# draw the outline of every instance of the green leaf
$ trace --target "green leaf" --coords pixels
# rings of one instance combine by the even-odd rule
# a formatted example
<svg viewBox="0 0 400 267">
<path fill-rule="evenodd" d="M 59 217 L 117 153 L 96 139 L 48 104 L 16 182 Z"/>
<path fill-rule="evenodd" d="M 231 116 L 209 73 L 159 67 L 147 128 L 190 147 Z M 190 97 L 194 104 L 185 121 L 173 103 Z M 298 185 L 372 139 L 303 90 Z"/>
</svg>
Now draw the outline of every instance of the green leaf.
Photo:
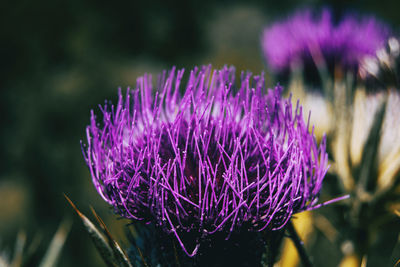
<svg viewBox="0 0 400 267">
<path fill-rule="evenodd" d="M 72 222 L 71 220 L 65 219 L 60 225 L 49 246 L 44 257 L 41 262 L 39 266 L 42 267 L 48 267 L 55 266 L 60 255 L 65 242 L 71 228 Z"/>
<path fill-rule="evenodd" d="M 76 211 L 82 222 L 85 228 L 92 240 L 94 244 L 107 266 L 118 266 L 118 265 L 113 254 L 113 251 L 109 244 L 107 240 L 90 220 L 80 212 L 72 201 L 64 194 L 65 197 L 74 210 Z"/>
<path fill-rule="evenodd" d="M 67 200 L 78 214 L 91 238 L 106 264 L 109 266 L 133 267 L 126 254 L 116 240 L 112 236 L 108 230 L 104 222 L 99 215 L 98 215 L 92 207 L 90 207 L 92 212 L 96 219 L 100 227 L 100 231 L 86 216 L 83 215 L 66 195 L 64 195 Z"/>
<path fill-rule="evenodd" d="M 375 115 L 374 121 L 369 134 L 368 138 L 365 143 L 362 155 L 361 163 L 357 171 L 358 182 L 357 186 L 358 192 L 363 193 L 369 192 L 376 187 L 376 183 L 378 175 L 378 161 L 377 159 L 381 133 L 381 129 L 384 121 L 386 106 L 386 99 L 381 105 L 379 109 Z"/>
<path fill-rule="evenodd" d="M 11 265 L 11 266 L 16 267 L 18 267 L 22 265 L 24 250 L 24 249 L 26 242 L 26 233 L 23 231 L 19 231 L 17 237 L 17 238 L 15 246 L 13 259 Z"/>
<path fill-rule="evenodd" d="M 115 258 L 119 266 L 133 267 L 129 260 L 125 253 L 122 249 L 118 243 L 111 235 L 102 219 L 97 214 L 93 208 L 94 207 L 90 207 L 92 212 L 94 215 L 100 226 L 103 232 L 104 233 L 109 245 L 113 251 L 114 255 Z"/>
</svg>

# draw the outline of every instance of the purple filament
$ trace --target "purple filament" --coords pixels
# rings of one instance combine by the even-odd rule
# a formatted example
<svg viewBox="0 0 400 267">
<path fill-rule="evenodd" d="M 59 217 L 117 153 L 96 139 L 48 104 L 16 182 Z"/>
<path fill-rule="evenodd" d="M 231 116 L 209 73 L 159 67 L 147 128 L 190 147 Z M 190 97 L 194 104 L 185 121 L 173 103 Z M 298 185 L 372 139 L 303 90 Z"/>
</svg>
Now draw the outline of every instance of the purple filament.
<svg viewBox="0 0 400 267">
<path fill-rule="evenodd" d="M 202 239 L 219 231 L 225 232 L 228 239 L 231 232 L 243 230 L 249 231 L 278 230 L 285 226 L 292 214 L 312 208 L 316 203 L 327 168 L 328 157 L 324 138 L 318 149 L 315 139 L 303 119 L 300 103 L 293 109 L 290 99 L 281 99 L 281 86 L 266 90 L 263 75 L 252 77 L 250 73 L 242 73 L 240 85 L 235 87 L 235 71 L 233 67 L 214 71 L 210 66 L 202 66 L 191 71 L 182 97 L 180 91 L 184 71 L 172 69 L 161 74 L 154 90 L 150 74 L 139 78 L 135 89 L 128 89 L 125 98 L 120 91 L 117 105 L 106 104 L 100 108 L 103 116 L 102 123 L 98 123 L 96 116 L 92 110 L 91 123 L 87 128 L 88 143 L 84 147 L 84 156 L 91 173 L 95 187 L 104 200 L 115 207 L 116 212 L 124 217 L 155 224 L 176 237 L 183 250 L 191 257 L 197 253 Z M 191 242 L 193 248 L 188 249 L 188 237 L 196 236 Z"/>
</svg>

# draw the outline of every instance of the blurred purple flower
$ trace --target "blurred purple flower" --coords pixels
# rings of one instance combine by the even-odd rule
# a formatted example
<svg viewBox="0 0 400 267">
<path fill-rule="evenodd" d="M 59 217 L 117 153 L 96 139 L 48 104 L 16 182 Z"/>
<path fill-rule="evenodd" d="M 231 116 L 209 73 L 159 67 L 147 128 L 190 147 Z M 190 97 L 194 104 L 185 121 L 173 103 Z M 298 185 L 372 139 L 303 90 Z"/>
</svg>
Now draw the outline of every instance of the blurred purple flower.
<svg viewBox="0 0 400 267">
<path fill-rule="evenodd" d="M 293 109 L 290 99 L 282 100 L 281 95 L 282 88 L 278 86 L 265 92 L 264 77 L 242 72 L 240 87 L 235 87 L 235 69 L 226 67 L 212 71 L 209 65 L 191 71 L 182 98 L 179 94 L 184 70 L 164 72 L 160 77 L 154 94 L 150 74 L 137 79 L 137 89 L 127 91 L 125 99 L 120 92 L 117 106 L 107 104 L 101 108 L 104 123 L 99 124 L 92 110 L 91 123 L 87 128 L 88 145 L 83 147 L 85 159 L 88 165 L 97 191 L 123 217 L 155 224 L 176 237 L 185 252 L 190 256 L 196 255 L 202 239 L 220 231 L 229 238 L 230 233 L 242 230 L 248 231 L 277 230 L 283 228 L 294 213 L 314 208 L 327 170 L 327 156 L 324 139 L 318 149 L 314 138 L 303 120 L 302 109 L 300 105 Z M 196 237 L 193 252 L 186 247 L 187 235 Z"/>
<path fill-rule="evenodd" d="M 341 64 L 342 66 L 349 67 L 357 66 L 360 60 L 365 56 L 370 55 L 374 55 L 377 49 L 381 47 L 389 36 L 389 27 L 380 22 L 375 17 L 363 17 L 352 15 L 348 15 L 341 20 L 337 25 L 333 23 L 331 11 L 325 9 L 320 14 L 316 15 L 310 10 L 305 10 L 299 11 L 286 20 L 280 21 L 270 26 L 265 29 L 262 38 L 262 47 L 266 60 L 272 70 L 277 71 L 287 70 L 292 66 L 297 66 L 306 62 L 314 61 L 317 65 L 322 61 L 330 61 Z"/>
</svg>

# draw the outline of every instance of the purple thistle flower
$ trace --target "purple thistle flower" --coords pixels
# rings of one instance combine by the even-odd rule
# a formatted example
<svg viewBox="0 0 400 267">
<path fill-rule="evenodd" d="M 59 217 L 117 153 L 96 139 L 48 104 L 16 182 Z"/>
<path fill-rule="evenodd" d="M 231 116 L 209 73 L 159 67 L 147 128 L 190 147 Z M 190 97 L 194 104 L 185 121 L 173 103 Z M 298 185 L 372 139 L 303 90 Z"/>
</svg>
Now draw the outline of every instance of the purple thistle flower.
<svg viewBox="0 0 400 267">
<path fill-rule="evenodd" d="M 286 70 L 293 66 L 313 61 L 318 65 L 323 61 L 329 61 L 340 64 L 345 67 L 351 67 L 358 66 L 359 62 L 363 57 L 375 54 L 376 50 L 382 46 L 389 35 L 389 27 L 380 22 L 373 17 L 359 17 L 352 15 L 348 15 L 341 20 L 337 25 L 333 23 L 331 12 L 328 10 L 324 10 L 317 16 L 310 10 L 303 10 L 298 12 L 286 20 L 277 22 L 264 30 L 262 41 L 262 47 L 266 60 L 273 71 L 281 71 Z"/>
<path fill-rule="evenodd" d="M 282 88 L 278 86 L 265 92 L 264 77 L 242 72 L 240 86 L 235 87 L 235 69 L 226 67 L 212 71 L 209 65 L 191 71 L 182 97 L 179 93 L 184 71 L 171 70 L 160 75 L 155 91 L 152 86 L 152 77 L 148 75 L 138 78 L 136 89 L 128 89 L 125 98 L 119 92 L 119 100 L 116 106 L 106 104 L 101 110 L 103 114 L 103 123 L 99 124 L 92 110 L 91 123 L 87 128 L 88 145 L 84 147 L 84 155 L 92 176 L 95 187 L 104 200 L 114 207 L 121 216 L 154 224 L 175 237 L 189 257 L 195 255 L 203 238 L 210 237 L 217 232 L 226 233 L 226 239 L 233 233 L 241 230 L 250 231 L 277 230 L 283 228 L 294 213 L 315 208 L 317 200 L 327 168 L 328 157 L 325 148 L 325 138 L 318 149 L 314 138 L 303 120 L 302 109 L 300 105 L 293 109 L 290 99 L 283 100 L 281 96 Z M 195 237 L 193 250 L 187 248 L 187 236 Z"/>
</svg>

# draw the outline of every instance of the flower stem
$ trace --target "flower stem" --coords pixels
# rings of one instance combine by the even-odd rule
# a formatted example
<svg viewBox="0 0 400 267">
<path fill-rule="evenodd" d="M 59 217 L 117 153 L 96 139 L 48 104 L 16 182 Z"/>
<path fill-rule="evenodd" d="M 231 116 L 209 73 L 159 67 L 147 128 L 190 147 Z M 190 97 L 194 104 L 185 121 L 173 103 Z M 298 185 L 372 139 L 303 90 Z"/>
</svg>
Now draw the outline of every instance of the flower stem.
<svg viewBox="0 0 400 267">
<path fill-rule="evenodd" d="M 311 267 L 313 266 L 311 261 L 306 252 L 304 246 L 304 244 L 299 237 L 294 227 L 292 222 L 290 221 L 288 224 L 287 228 L 289 235 L 293 242 L 297 250 L 302 262 L 303 266 L 307 267 Z"/>
</svg>

